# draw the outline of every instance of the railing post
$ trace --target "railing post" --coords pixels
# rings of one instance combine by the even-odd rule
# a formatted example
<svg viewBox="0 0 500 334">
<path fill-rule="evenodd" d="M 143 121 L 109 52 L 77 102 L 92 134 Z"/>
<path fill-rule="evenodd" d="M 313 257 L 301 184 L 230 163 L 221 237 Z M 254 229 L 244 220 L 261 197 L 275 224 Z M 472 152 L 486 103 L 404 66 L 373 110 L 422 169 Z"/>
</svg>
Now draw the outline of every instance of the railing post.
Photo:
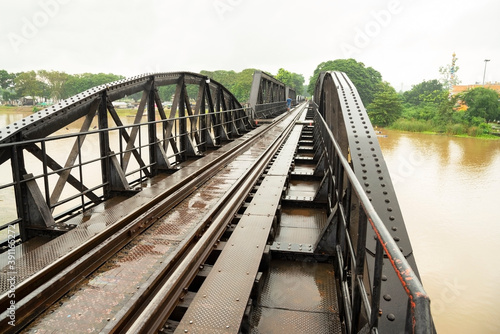
<svg viewBox="0 0 500 334">
<path fill-rule="evenodd" d="M 101 94 L 101 100 L 98 109 L 98 127 L 101 131 L 99 133 L 99 141 L 101 164 L 101 169 L 102 183 L 104 184 L 103 193 L 105 199 L 110 198 L 111 188 L 109 182 L 111 178 L 110 174 L 111 165 L 110 167 L 109 150 L 109 132 L 107 131 L 108 127 L 107 108 L 107 94 L 105 90 Z"/>
<path fill-rule="evenodd" d="M 371 305 L 370 326 L 372 328 L 378 327 L 379 313 L 380 306 L 381 288 L 382 280 L 383 258 L 383 253 L 384 251 L 381 243 L 377 242 L 376 245 L 375 263 L 374 270 L 373 278 L 372 295 Z"/>
<path fill-rule="evenodd" d="M 155 145 L 157 145 L 157 132 L 156 128 L 155 95 L 155 86 L 153 82 L 148 93 L 147 111 L 148 129 L 148 141 L 149 153 L 151 169 L 151 175 L 158 175 L 157 163 L 156 150 Z M 151 79 L 154 80 L 154 78 Z"/>
</svg>

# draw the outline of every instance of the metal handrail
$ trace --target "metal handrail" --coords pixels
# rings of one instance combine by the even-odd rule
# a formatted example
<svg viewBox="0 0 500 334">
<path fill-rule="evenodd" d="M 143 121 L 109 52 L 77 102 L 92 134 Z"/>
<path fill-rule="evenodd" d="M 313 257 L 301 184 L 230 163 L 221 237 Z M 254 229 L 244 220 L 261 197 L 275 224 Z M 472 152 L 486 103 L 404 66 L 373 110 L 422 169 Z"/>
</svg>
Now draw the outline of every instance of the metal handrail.
<svg viewBox="0 0 500 334">
<path fill-rule="evenodd" d="M 376 256 L 379 264 L 375 266 L 375 289 L 380 288 L 381 282 L 381 263 L 385 253 L 398 277 L 401 284 L 409 298 L 408 308 L 409 306 L 410 326 L 412 333 L 424 334 L 433 333 L 433 328 L 430 309 L 430 300 L 419 279 L 409 264 L 374 208 L 346 158 L 343 155 L 340 147 L 327 123 L 318 111 L 317 105 L 313 102 L 312 103 L 315 108 L 315 126 L 320 125 L 324 136 L 322 140 L 330 142 L 333 146 L 335 157 L 342 167 L 344 175 L 348 178 L 352 189 L 358 197 L 367 220 L 375 233 L 377 242 L 377 252 Z M 365 291 L 362 295 L 362 299 L 371 327 L 376 329 L 378 313 L 378 307 L 380 300 L 380 293 L 373 293 L 372 298 L 372 307 L 368 304 L 368 299 Z M 355 260 L 356 256 L 352 247 L 349 247 L 349 251 Z M 331 170 L 331 175 L 333 178 L 333 170 Z M 359 282 L 361 287 L 364 288 L 364 286 Z M 360 278 L 356 276 L 356 281 Z M 332 169 L 333 165 L 328 167 Z M 345 303 L 349 304 L 350 300 Z"/>
<path fill-rule="evenodd" d="M 230 139 L 238 135 L 232 129 L 238 129 L 233 123 L 248 123 L 252 112 L 251 108 L 239 108 L 228 110 L 224 110 L 180 117 L 158 120 L 103 129 L 97 129 L 89 131 L 52 136 L 15 142 L 0 143 L 0 151 L 22 151 L 29 147 L 37 147 L 44 156 L 55 149 L 48 149 L 46 143 L 65 140 L 78 141 L 77 153 L 80 158 L 86 145 L 81 146 L 81 138 L 116 132 L 119 144 L 116 152 L 110 152 L 103 156 L 96 154 L 85 160 L 77 159 L 73 165 L 66 167 L 61 165 L 60 169 L 47 168 L 47 161 L 40 161 L 41 173 L 23 180 L 22 175 L 12 175 L 12 179 L 0 184 L 0 190 L 12 189 L 13 194 L 20 185 L 32 181 L 38 181 L 44 188 L 48 187 L 48 177 L 75 170 L 79 170 L 78 181 L 83 185 L 82 167 L 101 162 L 112 157 L 120 159 L 125 154 L 143 150 L 147 152 L 149 147 L 158 144 L 162 146 L 167 145 L 172 142 L 179 144 L 185 137 L 193 137 L 205 131 L 211 132 L 213 136 L 217 139 L 217 129 L 220 128 L 225 130 Z M 53 217 L 58 222 L 64 221 L 77 211 L 91 207 L 94 203 L 85 198 L 89 192 L 97 192 L 108 184 L 100 182 L 89 189 L 80 191 L 75 189 L 67 196 L 51 204 L 49 191 L 45 189 L 43 193 L 47 206 L 52 210 L 62 204 L 81 198 L 80 204 Z M 158 138 L 155 142 L 149 142 L 141 139 L 141 127 L 145 136 L 149 126 L 165 126 L 169 123 L 173 123 L 175 128 L 183 121 L 189 123 L 184 132 L 177 129 L 167 136 L 164 131 L 157 131 Z M 126 172 L 125 176 L 130 185 L 139 184 L 146 179 L 145 170 L 152 167 L 155 163 L 146 163 Z M 132 148 L 122 145 L 122 131 L 129 132 L 135 128 L 140 130 Z M 181 158 L 187 152 L 177 147 L 177 150 L 168 154 L 166 158 L 173 161 L 172 166 L 185 159 Z M 17 219 L 7 222 L 0 222 L 0 232 L 10 226 L 19 224 L 20 219 L 16 215 Z M 199 152 L 204 151 L 206 144 L 205 140 L 194 144 Z M 207 119 L 217 117 L 219 122 L 213 123 Z M 98 195 L 102 201 L 105 197 Z M 139 179 L 131 180 L 132 176 Z M 204 118 L 207 122 L 201 122 Z M 10 159 L 3 162 L 8 163 Z"/>
</svg>

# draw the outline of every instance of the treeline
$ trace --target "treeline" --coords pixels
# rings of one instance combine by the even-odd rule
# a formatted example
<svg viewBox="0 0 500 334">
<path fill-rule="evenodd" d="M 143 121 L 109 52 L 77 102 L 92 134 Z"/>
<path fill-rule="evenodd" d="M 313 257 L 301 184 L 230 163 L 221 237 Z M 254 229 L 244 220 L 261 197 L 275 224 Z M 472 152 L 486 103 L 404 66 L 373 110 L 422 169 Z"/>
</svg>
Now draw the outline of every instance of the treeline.
<svg viewBox="0 0 500 334">
<path fill-rule="evenodd" d="M 44 101 L 49 100 L 57 101 L 75 95 L 93 87 L 125 78 L 120 75 L 99 73 L 99 74 L 88 73 L 71 75 L 64 72 L 40 70 L 41 71 L 32 71 L 16 73 L 9 73 L 4 70 L 0 70 L 0 82 L 1 94 L 3 101 L 10 102 L 18 100 L 26 96 L 37 97 Z"/>
<path fill-rule="evenodd" d="M 217 71 L 201 71 L 200 73 L 207 76 L 220 83 L 233 93 L 234 96 L 242 103 L 248 102 L 253 79 L 253 75 L 256 69 L 246 69 L 240 72 L 219 70 Z M 307 94 L 304 85 L 305 80 L 303 75 L 291 72 L 280 67 L 277 74 L 273 76 L 288 86 L 295 90 L 298 95 L 303 95 Z"/>
<path fill-rule="evenodd" d="M 427 131 L 445 133 L 453 135 L 464 135 L 477 136 L 491 133 L 492 129 L 490 124 L 500 120 L 500 109 L 499 94 L 494 90 L 482 87 L 471 89 L 461 93 L 452 95 L 438 80 L 428 80 L 413 86 L 412 89 L 399 95 L 401 103 L 401 113 L 396 121 L 391 124 L 392 128 L 401 130 L 422 132 Z"/>
<path fill-rule="evenodd" d="M 5 103 L 13 103 L 27 96 L 40 98 L 38 102 L 50 100 L 54 102 L 77 94 L 96 86 L 123 79 L 122 75 L 100 73 L 96 74 L 88 73 L 71 75 L 64 72 L 43 70 L 14 73 L 10 73 L 5 70 L 0 70 L 0 95 Z M 201 71 L 200 73 L 209 77 L 225 86 L 242 104 L 248 101 L 255 69 L 246 69 L 240 72 L 230 71 Z M 304 76 L 280 69 L 275 77 L 294 89 L 300 95 L 304 95 Z M 175 85 L 159 87 L 159 94 L 163 101 L 170 101 L 175 91 Z M 197 87 L 192 87 L 188 85 L 187 90 L 190 98 L 196 98 L 198 91 Z M 129 97 L 135 100 L 140 99 L 141 93 Z"/>
<path fill-rule="evenodd" d="M 500 121 L 500 108 L 499 95 L 496 91 L 481 87 L 469 90 L 460 94 L 451 95 L 449 90 L 438 80 L 425 81 L 413 86 L 410 90 L 398 93 L 389 83 L 383 81 L 380 72 L 353 59 L 341 59 L 322 63 L 317 67 L 309 82 L 308 93 L 313 94 L 317 78 L 322 71 L 341 71 L 346 73 L 356 87 L 365 106 L 371 121 L 374 125 L 409 131 L 416 131 L 421 132 L 428 131 L 445 133 L 455 135 L 467 134 L 473 136 L 486 134 L 491 132 L 491 122 Z"/>
</svg>

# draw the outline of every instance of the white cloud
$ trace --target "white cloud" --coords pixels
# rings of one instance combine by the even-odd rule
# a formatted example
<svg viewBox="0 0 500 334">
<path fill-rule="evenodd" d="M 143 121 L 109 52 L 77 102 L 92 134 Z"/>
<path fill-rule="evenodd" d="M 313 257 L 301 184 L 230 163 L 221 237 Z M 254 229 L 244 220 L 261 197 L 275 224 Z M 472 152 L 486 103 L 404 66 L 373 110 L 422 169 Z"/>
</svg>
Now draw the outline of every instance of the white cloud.
<svg viewBox="0 0 500 334">
<path fill-rule="evenodd" d="M 445 0 L 438 2 L 429 0 L 415 1 L 391 0 L 377 1 L 359 0 L 347 2 L 314 0 L 275 1 L 253 0 L 153 0 L 124 2 L 116 0 L 26 0 L 21 2 L 9 2 L 5 6 L 0 23 L 0 68 L 13 72 L 35 69 L 49 69 L 65 71 L 69 73 L 102 72 L 130 75 L 154 71 L 193 71 L 222 69 L 239 71 L 245 68 L 258 68 L 275 74 L 280 67 L 303 74 L 307 81 L 319 62 L 345 57 L 341 43 L 355 45 L 356 34 L 360 31 L 369 33 L 368 40 L 351 56 L 378 70 L 397 89 L 438 77 L 438 68 L 450 62 L 452 53 L 456 51 L 460 68 L 458 75 L 465 84 L 482 80 L 485 57 L 490 59 L 486 79 L 500 81 L 500 48 L 496 31 L 496 17 L 500 10 L 500 3 L 493 0 L 481 0 L 459 4 L 455 1 Z M 14 33 L 25 39 L 15 49 L 10 38 Z M 37 30 L 26 37 L 29 27 L 30 21 Z"/>
</svg>

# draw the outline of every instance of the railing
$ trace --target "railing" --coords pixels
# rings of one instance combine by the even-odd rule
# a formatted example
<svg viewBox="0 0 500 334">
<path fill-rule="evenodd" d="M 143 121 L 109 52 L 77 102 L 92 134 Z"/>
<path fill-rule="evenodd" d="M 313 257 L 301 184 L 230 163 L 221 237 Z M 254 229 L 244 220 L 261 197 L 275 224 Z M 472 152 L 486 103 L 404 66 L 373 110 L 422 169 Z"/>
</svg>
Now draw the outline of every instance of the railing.
<svg viewBox="0 0 500 334">
<path fill-rule="evenodd" d="M 287 105 L 285 101 L 283 101 L 278 102 L 269 103 L 261 104 L 257 104 L 255 107 L 255 118 L 259 119 L 264 119 L 276 117 L 276 116 L 281 114 L 287 111 Z"/>
<path fill-rule="evenodd" d="M 433 327 L 430 309 L 430 301 L 419 279 L 407 261 L 374 208 L 346 158 L 344 157 L 340 148 L 325 120 L 318 111 L 318 106 L 312 101 L 311 104 L 315 110 L 314 120 L 316 136 L 323 146 L 327 157 L 326 170 L 328 186 L 328 199 L 330 207 L 335 213 L 337 223 L 335 269 L 339 281 L 342 298 L 340 307 L 346 326 L 347 333 L 357 333 L 364 327 L 369 327 L 371 333 L 377 333 L 381 293 L 382 277 L 382 268 L 385 256 L 389 260 L 400 281 L 408 297 L 406 324 L 405 332 L 414 333 L 433 333 Z M 365 262 L 368 223 L 376 236 L 376 244 L 375 265 L 372 273 Z M 358 218 L 357 227 L 357 238 L 351 237 L 351 220 L 357 213 Z M 371 278 L 371 286 L 367 286 L 365 278 Z M 351 203 L 356 197 L 359 203 Z"/>
<path fill-rule="evenodd" d="M 135 193 L 147 179 L 153 175 L 152 169 L 167 171 L 176 169 L 176 165 L 190 157 L 199 155 L 203 152 L 239 135 L 250 122 L 249 117 L 253 111 L 248 108 L 235 109 L 133 124 L 104 129 L 66 134 L 60 133 L 72 131 L 72 126 L 60 130 L 52 136 L 40 139 L 0 144 L 0 152 L 11 156 L 0 167 L 0 196 L 11 201 L 2 203 L 3 209 L 11 208 L 11 212 L 0 213 L 0 242 L 11 238 L 11 231 L 16 230 L 16 237 L 21 236 L 23 240 L 29 237 L 25 235 L 30 229 L 41 230 L 45 228 L 64 231 L 73 216 L 86 210 L 117 194 Z M 29 220 L 40 220 L 27 211 L 35 211 L 42 216 L 45 225 L 35 224 Z M 55 160 L 67 159 L 65 164 L 60 164 Z M 28 172 L 24 173 L 20 165 L 25 165 Z M 102 147 L 110 147 L 102 152 Z M 27 210 L 34 206 L 38 208 Z M 64 186 L 70 184 L 72 188 Z"/>
</svg>

